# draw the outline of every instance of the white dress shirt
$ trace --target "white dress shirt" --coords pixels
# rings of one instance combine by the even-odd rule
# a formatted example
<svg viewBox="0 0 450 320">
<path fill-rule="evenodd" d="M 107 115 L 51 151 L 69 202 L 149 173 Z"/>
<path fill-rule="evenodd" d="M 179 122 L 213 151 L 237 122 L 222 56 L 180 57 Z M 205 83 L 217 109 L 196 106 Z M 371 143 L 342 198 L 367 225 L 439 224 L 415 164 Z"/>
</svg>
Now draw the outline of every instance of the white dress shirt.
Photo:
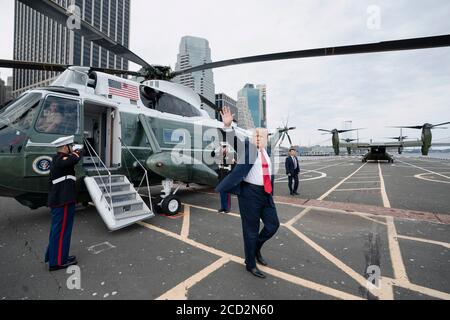
<svg viewBox="0 0 450 320">
<path fill-rule="evenodd" d="M 297 169 L 298 165 L 298 161 L 296 157 L 292 156 L 290 157 L 292 158 L 294 165 L 294 169 Z"/>
<path fill-rule="evenodd" d="M 261 156 L 261 152 L 262 151 L 258 150 L 258 156 L 251 170 L 247 176 L 244 180 L 245 182 L 256 185 L 260 186 L 264 186 L 263 170 L 262 165 Z M 269 176 L 271 177 L 272 173 L 272 169 L 271 160 L 266 150 L 264 148 L 262 152 L 263 152 L 268 164 L 269 168 Z"/>
</svg>

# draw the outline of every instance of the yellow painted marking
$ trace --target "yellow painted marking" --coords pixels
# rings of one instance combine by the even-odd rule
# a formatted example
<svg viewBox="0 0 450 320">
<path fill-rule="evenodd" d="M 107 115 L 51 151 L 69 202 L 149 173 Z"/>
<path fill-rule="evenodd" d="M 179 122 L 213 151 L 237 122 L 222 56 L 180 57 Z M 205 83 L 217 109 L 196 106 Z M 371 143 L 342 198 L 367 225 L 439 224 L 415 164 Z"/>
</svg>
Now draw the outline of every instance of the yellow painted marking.
<svg viewBox="0 0 450 320">
<path fill-rule="evenodd" d="M 231 260 L 223 257 L 218 260 L 191 277 L 186 280 L 182 282 L 159 297 L 155 300 L 187 300 L 187 294 L 189 289 L 223 266 Z"/>
<path fill-rule="evenodd" d="M 448 248 L 450 244 L 441 242 L 418 238 L 397 235 L 393 217 L 387 216 L 376 215 L 360 212 L 348 212 L 343 210 L 297 205 L 280 202 L 275 202 L 277 203 L 290 205 L 294 207 L 304 208 L 304 210 L 290 221 L 282 226 L 287 228 L 305 242 L 335 265 L 354 279 L 361 285 L 365 287 L 374 295 L 382 299 L 394 299 L 393 286 L 401 287 L 441 299 L 450 300 L 450 294 L 442 292 L 410 283 L 404 266 L 398 241 L 398 238 L 429 243 L 443 246 Z M 380 280 L 380 288 L 376 288 L 369 283 L 367 283 L 365 278 L 357 273 L 352 269 L 296 229 L 292 227 L 294 218 L 297 221 L 311 210 L 319 210 L 334 213 L 356 215 L 380 224 L 387 225 L 390 253 L 394 271 L 395 279 L 384 277 Z M 229 261 L 244 265 L 244 259 L 197 242 L 161 228 L 142 222 L 138 223 L 147 228 L 184 242 L 192 246 L 218 256 L 222 257 L 214 263 L 167 292 L 159 298 L 173 299 L 185 299 L 188 289 L 222 266 Z M 354 300 L 362 298 L 350 294 L 303 279 L 268 267 L 260 267 L 261 270 L 269 274 L 292 283 L 341 299 L 349 299 Z M 191 206 L 210 212 L 215 212 L 215 209 L 197 206 Z M 371 218 L 372 217 L 383 217 L 389 222 L 385 223 Z M 234 217 L 241 217 L 237 214 L 228 214 Z"/>
<path fill-rule="evenodd" d="M 381 192 L 382 196 L 383 204 L 385 208 L 391 208 L 391 205 L 386 191 L 384 179 L 380 163 L 378 163 L 379 173 L 380 180 L 381 186 Z"/>
<path fill-rule="evenodd" d="M 443 246 L 444 247 L 450 249 L 450 243 L 443 242 L 431 240 L 426 239 L 422 238 L 413 237 L 400 235 L 397 235 L 397 238 L 414 241 L 426 243 Z"/>
<path fill-rule="evenodd" d="M 188 205 L 190 207 L 194 208 L 208 211 L 213 212 L 218 214 L 217 210 L 215 209 L 205 207 L 201 206 L 194 205 L 190 204 L 185 204 Z M 239 217 L 240 219 L 240 215 L 236 213 L 231 213 L 232 212 L 224 214 L 227 215 L 235 217 Z"/>
<path fill-rule="evenodd" d="M 395 286 L 404 288 L 413 291 L 417 292 L 433 297 L 444 300 L 450 300 L 450 294 L 433 289 L 425 287 L 411 283 L 408 281 L 403 281 L 389 278 L 385 278 L 385 280 L 389 282 L 390 284 Z"/>
<path fill-rule="evenodd" d="M 289 230 L 323 256 L 341 270 L 345 273 L 351 277 L 362 286 L 366 288 L 374 295 L 381 298 L 388 299 L 393 299 L 391 292 L 392 292 L 392 288 L 386 285 L 382 285 L 380 289 L 376 289 L 372 286 L 368 286 L 368 280 L 356 272 L 351 268 L 316 243 L 298 230 L 291 226 L 286 226 Z"/>
<path fill-rule="evenodd" d="M 355 214 L 358 216 L 365 219 L 369 220 L 373 222 L 387 226 L 387 223 L 385 222 L 380 221 L 375 219 L 373 219 L 370 217 L 366 215 L 359 214 Z"/>
<path fill-rule="evenodd" d="M 328 196 L 334 191 L 338 188 L 345 182 L 351 178 L 353 176 L 359 172 L 367 163 L 365 163 L 361 166 L 355 171 L 350 175 L 344 179 L 328 191 L 325 194 L 318 198 L 318 200 L 323 200 Z"/>
<path fill-rule="evenodd" d="M 182 223 L 181 237 L 185 239 L 187 239 L 189 235 L 190 223 L 190 207 L 189 205 L 185 205 L 184 208 L 183 225 Z"/>
<path fill-rule="evenodd" d="M 265 272 L 288 282 L 296 284 L 322 293 L 339 299 L 356 300 L 362 300 L 362 298 L 316 283 L 267 267 L 260 267 Z M 163 234 L 170 237 L 184 242 L 194 247 L 242 265 L 245 265 L 244 259 L 224 252 L 220 250 L 202 244 L 190 239 L 184 239 L 179 235 L 170 231 L 154 226 L 144 222 L 137 223 L 145 228 L 146 228 Z"/>
<path fill-rule="evenodd" d="M 293 218 L 284 224 L 282 225 L 287 226 L 291 226 L 295 224 L 295 223 L 314 208 L 311 207 L 307 207 L 307 208 L 303 210 L 303 211 Z"/>
<path fill-rule="evenodd" d="M 398 237 L 393 217 L 387 217 L 387 225 L 389 248 L 390 254 L 393 268 L 395 277 L 397 280 L 401 281 L 410 282 L 409 281 L 403 261 L 399 244 Z"/>
<path fill-rule="evenodd" d="M 339 209 L 335 209 L 323 207 L 320 207 L 312 206 L 311 209 L 314 210 L 326 212 L 342 214 L 347 215 L 353 215 L 371 217 L 381 217 L 385 218 L 390 216 L 384 215 L 379 215 L 361 212 L 355 211 L 347 211 Z M 302 205 L 297 205 L 278 201 L 274 203 L 277 204 L 290 205 L 292 206 L 302 208 L 306 208 L 306 206 Z"/>
</svg>

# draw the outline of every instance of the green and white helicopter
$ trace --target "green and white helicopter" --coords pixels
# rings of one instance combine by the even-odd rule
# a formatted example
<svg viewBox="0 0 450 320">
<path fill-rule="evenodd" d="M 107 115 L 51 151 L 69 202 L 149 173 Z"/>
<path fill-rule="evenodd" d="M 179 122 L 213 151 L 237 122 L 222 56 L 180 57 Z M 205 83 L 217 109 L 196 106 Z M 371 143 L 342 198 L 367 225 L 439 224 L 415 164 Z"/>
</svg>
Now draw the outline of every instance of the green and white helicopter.
<svg viewBox="0 0 450 320">
<path fill-rule="evenodd" d="M 209 117 L 201 107 L 202 102 L 216 109 L 216 105 L 186 87 L 169 81 L 177 76 L 203 70 L 241 64 L 277 60 L 390 51 L 410 50 L 450 46 L 450 35 L 390 41 L 378 43 L 295 51 L 247 57 L 205 64 L 173 73 L 169 67 L 153 66 L 126 48 L 117 43 L 88 23 L 81 21 L 80 29 L 74 30 L 109 51 L 143 67 L 137 72 L 122 70 L 9 60 L 0 60 L 0 67 L 5 68 L 57 71 L 62 73 L 51 86 L 29 90 L 0 110 L 0 196 L 14 198 L 23 205 L 35 209 L 46 205 L 49 182 L 48 175 L 52 156 L 55 152 L 54 141 L 64 136 L 74 136 L 76 144 L 84 147 L 86 151 L 83 161 L 77 168 L 78 201 L 86 205 L 93 202 L 109 230 L 117 230 L 153 216 L 156 205 L 166 214 L 176 214 L 181 206 L 177 193 L 181 185 L 193 183 L 214 186 L 217 182 L 217 164 L 211 158 L 211 153 L 220 141 L 222 123 Z M 59 23 L 65 24 L 71 14 L 52 0 L 18 0 Z M 151 201 L 144 201 L 138 190 L 146 188 L 151 199 L 150 186 L 160 184 L 164 187 L 154 206 Z M 271 135 L 270 144 L 275 147 L 294 128 L 280 128 Z M 249 138 L 252 133 L 236 126 L 236 131 Z M 134 76 L 133 81 L 117 75 Z"/>
</svg>

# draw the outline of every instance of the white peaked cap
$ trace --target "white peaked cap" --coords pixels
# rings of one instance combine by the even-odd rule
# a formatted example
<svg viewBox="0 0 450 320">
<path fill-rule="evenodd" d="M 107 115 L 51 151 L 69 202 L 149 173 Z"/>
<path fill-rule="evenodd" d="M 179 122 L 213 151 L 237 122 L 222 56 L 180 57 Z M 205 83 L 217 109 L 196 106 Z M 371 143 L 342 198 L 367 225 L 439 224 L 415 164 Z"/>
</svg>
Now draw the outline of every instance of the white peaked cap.
<svg viewBox="0 0 450 320">
<path fill-rule="evenodd" d="M 52 145 L 57 148 L 72 144 L 74 143 L 74 136 L 72 135 L 73 136 L 63 137 L 58 139 L 52 142 Z"/>
</svg>

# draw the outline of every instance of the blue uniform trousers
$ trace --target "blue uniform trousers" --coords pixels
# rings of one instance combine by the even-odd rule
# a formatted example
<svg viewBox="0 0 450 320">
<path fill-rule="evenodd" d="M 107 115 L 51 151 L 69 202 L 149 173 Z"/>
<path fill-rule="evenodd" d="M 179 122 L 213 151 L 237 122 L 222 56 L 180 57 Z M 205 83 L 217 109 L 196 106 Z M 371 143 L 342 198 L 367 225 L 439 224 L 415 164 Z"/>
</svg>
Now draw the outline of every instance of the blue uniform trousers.
<svg viewBox="0 0 450 320">
<path fill-rule="evenodd" d="M 49 241 L 49 243 L 45 257 L 45 262 L 48 262 L 50 267 L 66 264 L 69 254 L 72 230 L 75 212 L 75 203 L 71 204 L 67 204 L 62 207 L 52 208 L 51 210 L 52 216 L 52 220 Z"/>
<path fill-rule="evenodd" d="M 245 258 L 246 256 L 245 262 L 248 269 L 256 268 L 256 253 L 260 251 L 265 242 L 274 236 L 280 225 L 275 205 L 272 196 L 266 193 L 263 187 L 253 185 L 243 182 L 240 195 L 238 197 L 241 218 L 242 222 L 244 242 Z M 262 220 L 264 224 L 264 229 L 260 232 L 260 220 Z"/>
<path fill-rule="evenodd" d="M 289 187 L 290 193 L 297 192 L 299 187 L 299 178 L 298 174 L 296 175 L 290 175 L 288 178 Z"/>
<path fill-rule="evenodd" d="M 231 209 L 231 194 L 229 193 L 222 192 L 220 193 L 221 205 L 221 209 L 225 210 L 226 211 L 230 211 Z"/>
</svg>

